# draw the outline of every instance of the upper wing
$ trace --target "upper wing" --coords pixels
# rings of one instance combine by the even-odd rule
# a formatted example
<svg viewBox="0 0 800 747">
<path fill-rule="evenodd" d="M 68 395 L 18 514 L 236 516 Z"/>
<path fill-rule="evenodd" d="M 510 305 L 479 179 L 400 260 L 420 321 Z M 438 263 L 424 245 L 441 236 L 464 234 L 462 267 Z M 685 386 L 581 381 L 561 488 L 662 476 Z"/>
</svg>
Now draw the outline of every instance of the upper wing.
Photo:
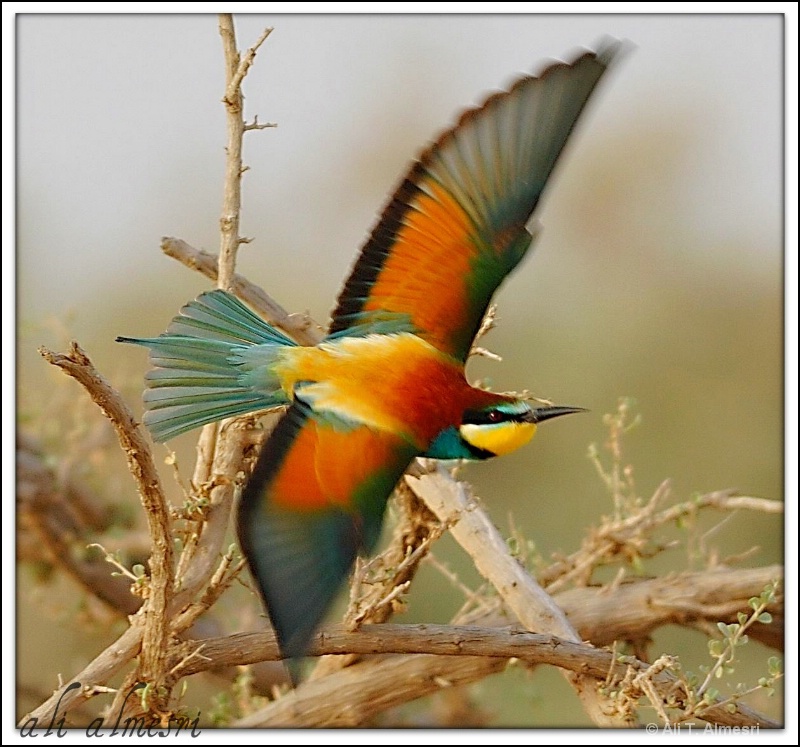
<svg viewBox="0 0 800 747">
<path fill-rule="evenodd" d="M 312 635 L 331 603 L 360 551 L 370 552 L 379 537 L 386 502 L 406 467 L 418 452 L 410 443 L 389 433 L 318 414 L 297 398 L 266 442 L 240 502 L 237 519 L 239 539 L 274 626 L 281 650 L 288 657 L 302 656 Z"/>
<path fill-rule="evenodd" d="M 572 63 L 554 63 L 538 77 L 523 77 L 508 91 L 492 95 L 481 107 L 464 113 L 454 128 L 444 133 L 416 162 L 385 210 L 345 284 L 332 319 L 330 333 L 346 333 L 350 328 L 399 316 L 410 320 L 418 334 L 441 350 L 464 361 L 492 295 L 505 276 L 517 265 L 533 239 L 525 228 L 537 204 L 549 176 L 587 100 L 620 46 L 616 41 L 597 53 L 587 52 Z"/>
</svg>

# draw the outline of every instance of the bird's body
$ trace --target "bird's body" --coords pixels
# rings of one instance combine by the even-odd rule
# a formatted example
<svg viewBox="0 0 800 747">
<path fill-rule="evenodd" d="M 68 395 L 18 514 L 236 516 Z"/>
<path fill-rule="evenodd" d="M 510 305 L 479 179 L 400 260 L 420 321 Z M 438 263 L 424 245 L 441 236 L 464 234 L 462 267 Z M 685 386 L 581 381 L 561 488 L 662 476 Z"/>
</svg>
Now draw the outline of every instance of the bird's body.
<svg viewBox="0 0 800 747">
<path fill-rule="evenodd" d="M 317 411 L 361 423 L 376 431 L 394 433 L 421 453 L 425 452 L 438 434 L 448 427 L 458 427 L 466 410 L 480 409 L 492 403 L 511 399 L 470 386 L 465 378 L 463 365 L 416 335 L 402 333 L 393 335 L 371 335 L 363 337 L 346 337 L 311 348 L 290 348 L 285 351 L 285 358 L 275 367 L 285 392 L 293 392 L 297 386 L 303 398 Z"/>
<path fill-rule="evenodd" d="M 512 451 L 530 440 L 541 421 L 580 410 L 573 407 L 537 407 L 522 398 L 485 391 L 467 383 L 464 366 L 492 294 L 523 257 L 533 238 L 526 228 L 548 178 L 586 102 L 616 52 L 617 44 L 609 44 L 601 53 L 586 52 L 570 64 L 554 63 L 537 78 L 524 76 L 509 91 L 491 96 L 481 107 L 469 111 L 422 154 L 387 205 L 343 288 L 326 338 L 315 347 L 301 347 L 223 290 L 205 293 L 185 306 L 159 338 L 118 338 L 149 347 L 154 368 L 147 375 L 145 422 L 157 440 L 166 440 L 200 425 L 282 404 L 289 407 L 270 436 L 243 491 L 237 517 L 239 539 L 286 656 L 300 656 L 359 552 L 371 552 L 378 539 L 388 496 L 414 457 L 481 460 Z"/>
</svg>

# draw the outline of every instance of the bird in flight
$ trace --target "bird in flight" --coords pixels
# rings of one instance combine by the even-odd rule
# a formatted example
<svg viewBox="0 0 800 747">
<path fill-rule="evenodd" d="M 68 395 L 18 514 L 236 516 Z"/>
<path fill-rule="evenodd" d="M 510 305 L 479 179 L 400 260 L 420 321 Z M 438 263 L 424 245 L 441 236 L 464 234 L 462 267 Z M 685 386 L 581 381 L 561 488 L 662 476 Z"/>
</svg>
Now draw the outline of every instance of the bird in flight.
<svg viewBox="0 0 800 747">
<path fill-rule="evenodd" d="M 204 424 L 281 405 L 288 407 L 264 445 L 237 507 L 238 538 L 286 658 L 300 658 L 359 554 L 372 552 L 379 537 L 387 501 L 400 477 L 415 458 L 482 460 L 507 453 L 530 441 L 541 422 L 582 409 L 568 406 L 536 406 L 527 399 L 472 387 L 465 378 L 465 363 L 493 293 L 524 256 L 534 238 L 528 227 L 552 171 L 588 99 L 619 50 L 619 42 L 609 41 L 597 52 L 585 51 L 570 63 L 553 62 L 537 76 L 526 76 L 463 115 L 419 156 L 388 203 L 361 252 L 341 292 L 326 338 L 315 346 L 300 346 L 224 290 L 209 291 L 183 307 L 164 333 L 154 338 L 116 338 L 149 348 L 153 367 L 146 376 L 144 421 L 156 441 L 165 441 Z"/>
</svg>

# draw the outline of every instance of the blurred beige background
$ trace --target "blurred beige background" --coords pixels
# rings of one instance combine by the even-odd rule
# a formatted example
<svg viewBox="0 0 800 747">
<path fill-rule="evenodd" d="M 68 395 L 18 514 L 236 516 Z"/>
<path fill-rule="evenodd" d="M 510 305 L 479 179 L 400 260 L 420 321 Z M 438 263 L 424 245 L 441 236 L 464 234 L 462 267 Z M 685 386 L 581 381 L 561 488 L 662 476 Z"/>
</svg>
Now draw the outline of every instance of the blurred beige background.
<svg viewBox="0 0 800 747">
<path fill-rule="evenodd" d="M 241 249 L 239 269 L 291 311 L 307 311 L 324 324 L 351 261 L 413 155 L 463 109 L 549 58 L 567 56 L 607 35 L 629 40 L 635 47 L 606 79 L 558 169 L 539 215 L 545 230 L 533 253 L 498 294 L 500 325 L 485 342 L 504 362 L 475 361 L 468 371 L 502 389 L 524 389 L 560 403 L 589 407 L 592 413 L 547 424 L 532 445 L 509 457 L 465 471 L 495 519 L 506 529 L 508 512 L 545 557 L 577 548 L 586 527 L 611 507 L 586 453 L 588 445 L 606 440 L 601 419 L 623 395 L 635 398 L 643 423 L 626 437 L 627 455 L 645 499 L 664 478 L 672 478 L 676 497 L 732 486 L 752 495 L 782 499 L 783 183 L 783 27 L 780 15 L 740 16 L 511 15 L 499 16 L 246 16 L 236 18 L 240 49 L 250 45 L 266 25 L 275 26 L 246 82 L 246 114 L 280 126 L 246 136 L 243 231 L 255 240 Z M 51 401 L 55 377 L 35 352 L 39 344 L 58 347 L 74 336 L 136 407 L 147 362 L 143 351 L 116 345 L 114 335 L 157 335 L 182 304 L 209 284 L 159 252 L 159 238 L 169 234 L 216 252 L 225 134 L 221 49 L 214 15 L 29 16 L 18 16 L 17 170 L 18 360 L 20 414 L 36 420 Z M 535 675 L 502 700 L 480 685 L 504 724 L 583 723 L 571 710 L 553 717 L 546 694 L 561 681 Z M 717 534 L 724 555 L 761 547 L 748 563 L 779 562 L 784 549 L 780 522 L 736 515 Z M 445 621 L 460 605 L 460 596 L 431 571 L 421 577 L 406 620 Z M 47 642 L 55 625 L 81 639 L 61 618 L 42 639 L 26 635 L 38 626 L 20 626 L 20 673 L 30 669 L 36 652 L 53 661 Z M 702 637 L 674 638 L 667 632 L 659 645 L 705 653 Z M 654 572 L 686 567 L 686 549 L 676 549 L 654 564 Z M 471 571 L 456 548 L 445 546 L 447 561 L 471 582 Z M 78 639 L 59 665 L 65 676 L 81 657 Z M 122 470 L 112 482 L 126 500 L 136 501 Z M 20 595 L 22 623 L 38 614 L 23 590 Z M 192 436 L 179 441 L 189 471 Z"/>
</svg>

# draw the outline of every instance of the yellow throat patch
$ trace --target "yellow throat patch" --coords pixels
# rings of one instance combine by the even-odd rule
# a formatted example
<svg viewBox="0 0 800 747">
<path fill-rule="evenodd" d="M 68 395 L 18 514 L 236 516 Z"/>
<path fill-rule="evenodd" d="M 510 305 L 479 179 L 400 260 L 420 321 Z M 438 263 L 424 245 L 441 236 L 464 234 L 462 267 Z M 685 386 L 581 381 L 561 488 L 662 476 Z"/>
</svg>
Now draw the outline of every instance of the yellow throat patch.
<svg viewBox="0 0 800 747">
<path fill-rule="evenodd" d="M 512 452 L 530 441 L 535 434 L 537 426 L 533 423 L 511 422 L 487 425 L 467 424 L 461 425 L 459 430 L 462 438 L 475 448 L 484 450 L 498 456 Z"/>
</svg>

